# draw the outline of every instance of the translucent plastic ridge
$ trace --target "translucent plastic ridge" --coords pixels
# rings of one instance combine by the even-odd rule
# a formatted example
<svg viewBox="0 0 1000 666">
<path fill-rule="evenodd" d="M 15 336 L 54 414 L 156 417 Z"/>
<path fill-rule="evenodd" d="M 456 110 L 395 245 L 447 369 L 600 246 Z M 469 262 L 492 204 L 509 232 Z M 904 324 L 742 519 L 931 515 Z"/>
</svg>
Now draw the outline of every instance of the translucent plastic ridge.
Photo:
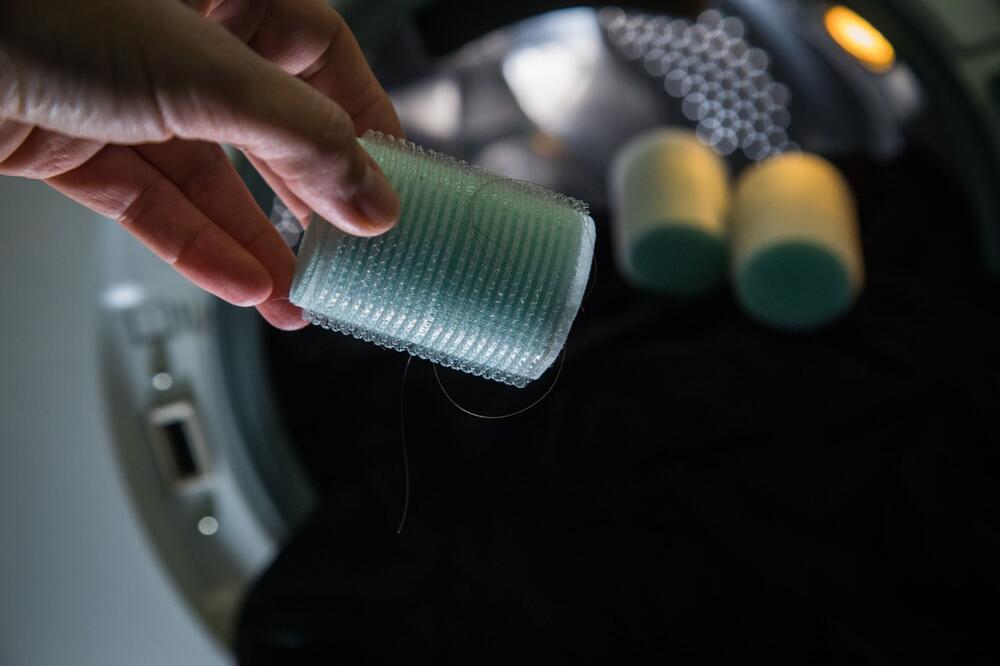
<svg viewBox="0 0 1000 666">
<path fill-rule="evenodd" d="M 390 231 L 373 239 L 347 236 L 323 220 L 314 220 L 302 241 L 290 300 L 304 309 L 304 317 L 312 323 L 471 374 L 521 387 L 539 377 L 557 359 L 581 304 L 592 259 L 596 230 L 585 203 L 529 183 L 508 179 L 408 142 L 370 131 L 360 140 L 398 191 L 402 205 L 399 223 Z"/>
</svg>

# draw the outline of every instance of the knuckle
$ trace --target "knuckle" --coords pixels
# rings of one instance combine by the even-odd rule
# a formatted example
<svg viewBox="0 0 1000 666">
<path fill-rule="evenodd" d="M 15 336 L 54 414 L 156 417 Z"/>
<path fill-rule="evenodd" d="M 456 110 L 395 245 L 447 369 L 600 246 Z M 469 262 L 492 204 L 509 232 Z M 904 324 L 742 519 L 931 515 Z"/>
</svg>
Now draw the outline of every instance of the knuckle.
<svg viewBox="0 0 1000 666">
<path fill-rule="evenodd" d="M 321 70 L 330 62 L 341 47 L 344 38 L 349 32 L 345 21 L 341 15 L 331 8 L 328 20 L 332 22 L 327 30 L 329 35 L 325 46 L 312 62 L 306 65 L 297 75 L 307 80 Z"/>
<path fill-rule="evenodd" d="M 347 109 L 352 119 L 357 120 L 362 117 L 381 102 L 385 96 L 383 89 L 376 79 L 372 76 L 364 83 L 353 99 L 351 106 Z"/>
<path fill-rule="evenodd" d="M 219 180 L 229 163 L 225 155 L 221 150 L 215 151 L 213 150 L 210 157 L 189 174 L 179 183 L 181 191 L 186 195 L 188 199 L 197 204 L 203 200 L 205 196 Z"/>
<path fill-rule="evenodd" d="M 147 186 L 127 204 L 117 217 L 117 222 L 133 233 L 142 235 L 145 230 L 145 221 L 149 212 L 155 208 L 164 195 L 165 183 L 161 180 L 157 180 Z"/>
<path fill-rule="evenodd" d="M 14 176 L 13 160 L 8 159 L 17 153 L 34 130 L 33 126 L 16 121 L 0 119 L 0 173 L 8 173 Z"/>
<path fill-rule="evenodd" d="M 216 227 L 207 221 L 192 232 L 188 234 L 182 239 L 176 252 L 172 258 L 168 259 L 168 263 L 172 264 L 176 264 L 182 261 L 187 253 L 211 230 Z"/>
<path fill-rule="evenodd" d="M 0 146 L 0 173 L 35 179 L 45 179 L 59 176 L 75 169 L 89 160 L 103 147 L 102 143 L 90 140 L 78 139 L 30 126 L 22 125 L 22 131 L 18 132 L 12 131 L 10 145 L 6 151 Z M 0 136 L 0 145 L 4 137 Z"/>
</svg>

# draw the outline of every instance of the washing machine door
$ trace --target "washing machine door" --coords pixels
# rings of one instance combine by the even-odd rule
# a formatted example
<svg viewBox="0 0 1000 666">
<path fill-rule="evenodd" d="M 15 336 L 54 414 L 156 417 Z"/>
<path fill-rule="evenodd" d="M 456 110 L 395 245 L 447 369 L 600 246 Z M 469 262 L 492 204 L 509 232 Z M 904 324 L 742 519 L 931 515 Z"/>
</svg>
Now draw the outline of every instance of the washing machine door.
<svg viewBox="0 0 1000 666">
<path fill-rule="evenodd" d="M 783 89 L 787 120 L 771 149 L 820 151 L 841 167 L 857 198 L 869 278 L 852 314 L 829 329 L 802 335 L 781 334 L 748 321 L 724 291 L 694 303 L 652 296 L 630 288 L 614 270 L 603 180 L 609 153 L 619 141 L 653 123 L 696 127 L 705 119 L 685 113 L 685 92 L 671 93 L 650 49 L 700 23 L 679 4 L 605 10 L 540 3 L 486 6 L 455 2 L 426 3 L 386 23 L 384 42 L 374 31 L 365 35 L 372 61 L 395 100 L 412 139 L 515 176 L 547 183 L 590 202 L 598 229 L 596 274 L 559 369 L 523 393 L 444 370 L 322 330 L 262 333 L 263 357 L 289 444 L 316 494 L 315 507 L 251 591 L 241 612 L 236 649 L 245 664 L 344 662 L 510 663 L 530 659 L 559 663 L 768 662 L 952 662 L 996 659 L 989 643 L 1000 533 L 991 518 L 1000 509 L 997 405 L 1000 400 L 1000 321 L 990 231 L 1000 220 L 988 202 L 996 193 L 968 176 L 968 155 L 979 154 L 978 166 L 995 176 L 995 109 L 970 94 L 962 65 L 987 51 L 952 51 L 954 40 L 928 37 L 946 3 L 856 3 L 900 47 L 891 69 L 876 73 L 838 45 L 823 24 L 829 3 L 731 0 L 701 20 L 728 26 L 730 41 L 763 51 L 766 94 Z M 735 172 L 772 153 L 710 140 Z M 512 419 L 486 420 L 461 412 L 507 414 L 536 399 L 554 381 L 556 387 L 538 406 Z M 991 3 L 980 3 L 982 21 L 1000 27 Z M 942 89 L 965 95 L 962 103 L 940 98 Z"/>
<path fill-rule="evenodd" d="M 101 398 L 106 402 L 111 447 L 158 564 L 171 578 L 180 598 L 220 644 L 229 645 L 248 585 L 259 575 L 311 507 L 312 491 L 288 445 L 281 421 L 273 408 L 272 385 L 262 361 L 261 328 L 254 311 L 229 307 L 188 282 L 118 227 L 99 220 L 95 253 L 99 284 L 97 332 Z"/>
</svg>

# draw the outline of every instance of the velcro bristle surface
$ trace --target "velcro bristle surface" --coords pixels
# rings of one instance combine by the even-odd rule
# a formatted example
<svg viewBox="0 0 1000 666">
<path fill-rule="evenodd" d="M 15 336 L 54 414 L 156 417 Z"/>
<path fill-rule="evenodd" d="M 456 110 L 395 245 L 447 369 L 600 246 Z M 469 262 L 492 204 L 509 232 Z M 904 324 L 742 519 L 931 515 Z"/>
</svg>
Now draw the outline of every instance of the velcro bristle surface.
<svg viewBox="0 0 1000 666">
<path fill-rule="evenodd" d="M 563 346 L 582 299 L 593 254 L 595 227 L 583 203 L 530 184 L 506 179 L 402 140 L 369 131 L 360 141 L 398 191 L 402 205 L 400 221 L 390 232 L 374 238 L 351 237 L 318 219 L 306 231 L 291 292 L 291 301 L 302 307 L 309 322 L 465 372 L 521 387 L 538 377 L 554 362 Z"/>
</svg>

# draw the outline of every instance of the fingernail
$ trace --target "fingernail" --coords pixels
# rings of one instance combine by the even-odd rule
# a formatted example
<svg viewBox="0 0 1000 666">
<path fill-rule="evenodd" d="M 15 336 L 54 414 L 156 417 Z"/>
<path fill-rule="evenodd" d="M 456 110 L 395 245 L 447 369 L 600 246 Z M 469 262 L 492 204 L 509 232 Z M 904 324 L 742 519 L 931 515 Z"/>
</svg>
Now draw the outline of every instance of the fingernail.
<svg viewBox="0 0 1000 666">
<path fill-rule="evenodd" d="M 386 228 L 391 226 L 397 221 L 400 211 L 400 204 L 398 196 L 387 180 L 373 164 L 369 162 L 359 188 L 352 200 L 352 202 L 373 227 Z"/>
</svg>

